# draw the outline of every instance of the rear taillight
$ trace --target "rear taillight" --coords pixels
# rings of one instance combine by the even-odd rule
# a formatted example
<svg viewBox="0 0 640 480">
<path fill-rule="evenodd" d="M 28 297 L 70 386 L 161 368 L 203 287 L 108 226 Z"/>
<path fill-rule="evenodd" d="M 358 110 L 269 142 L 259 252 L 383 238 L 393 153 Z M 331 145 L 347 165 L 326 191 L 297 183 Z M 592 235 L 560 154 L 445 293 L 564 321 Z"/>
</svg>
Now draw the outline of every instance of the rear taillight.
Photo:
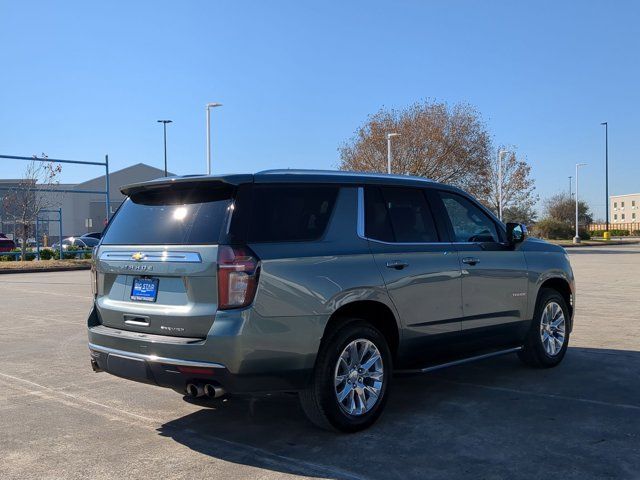
<svg viewBox="0 0 640 480">
<path fill-rule="evenodd" d="M 258 279 L 258 259 L 254 253 L 247 247 L 234 247 L 222 245 L 218 247 L 218 309 L 228 309 L 245 307 L 252 302 L 256 291 Z"/>
<path fill-rule="evenodd" d="M 97 272 L 95 263 L 95 260 L 93 260 L 91 266 L 91 281 L 92 293 L 95 298 L 97 295 Z"/>
</svg>

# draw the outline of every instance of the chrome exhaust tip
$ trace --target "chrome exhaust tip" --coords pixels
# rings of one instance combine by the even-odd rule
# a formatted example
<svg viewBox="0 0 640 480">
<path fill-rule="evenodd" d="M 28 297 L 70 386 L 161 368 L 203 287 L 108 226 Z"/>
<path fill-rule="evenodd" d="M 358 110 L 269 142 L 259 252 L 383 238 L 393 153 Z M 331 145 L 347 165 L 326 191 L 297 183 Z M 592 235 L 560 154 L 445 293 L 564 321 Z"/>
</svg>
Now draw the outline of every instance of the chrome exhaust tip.
<svg viewBox="0 0 640 480">
<path fill-rule="evenodd" d="M 221 387 L 216 385 L 210 384 L 206 384 L 204 387 L 204 392 L 206 396 L 212 399 L 216 398 L 220 398 L 226 394 L 226 391 Z"/>
<path fill-rule="evenodd" d="M 203 396 L 205 393 L 203 388 L 202 385 L 194 384 L 195 383 L 190 383 L 186 385 L 186 391 L 188 395 L 195 398 Z"/>
</svg>

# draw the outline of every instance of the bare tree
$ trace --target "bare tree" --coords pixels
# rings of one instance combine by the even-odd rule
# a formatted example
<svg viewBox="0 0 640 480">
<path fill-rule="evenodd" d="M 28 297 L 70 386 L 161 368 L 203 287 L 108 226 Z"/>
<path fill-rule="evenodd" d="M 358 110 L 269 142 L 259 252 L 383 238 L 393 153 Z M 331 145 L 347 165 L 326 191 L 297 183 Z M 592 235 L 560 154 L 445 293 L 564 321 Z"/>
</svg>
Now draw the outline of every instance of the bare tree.
<svg viewBox="0 0 640 480">
<path fill-rule="evenodd" d="M 33 233 L 35 222 L 41 210 L 50 208 L 59 203 L 59 197 L 54 193 L 46 191 L 52 189 L 59 183 L 58 177 L 62 170 L 60 165 L 52 162 L 34 160 L 28 163 L 21 179 L 16 186 L 7 193 L 3 199 L 5 214 L 19 225 L 20 233 L 22 240 L 21 248 L 22 252 L 22 257 L 24 261 L 29 236 Z M 43 153 L 41 157 L 33 156 L 35 158 L 47 159 Z"/>
<path fill-rule="evenodd" d="M 466 104 L 457 104 L 451 108 L 445 103 L 432 102 L 427 100 L 402 110 L 382 110 L 371 116 L 339 150 L 341 159 L 339 169 L 344 170 L 366 172 L 387 172 L 387 148 L 386 135 L 393 132 L 401 135 L 393 139 L 393 173 L 415 175 L 458 186 L 478 195 L 486 191 L 485 179 L 490 163 L 491 141 L 483 121 L 475 108 Z"/>
<path fill-rule="evenodd" d="M 502 201 L 503 217 L 505 221 L 512 221 L 530 223 L 536 218 L 534 207 L 539 198 L 535 193 L 535 182 L 530 178 L 531 168 L 526 161 L 517 157 L 513 147 L 502 159 Z M 498 215 L 500 199 L 500 179 L 498 153 L 491 157 L 489 168 L 485 174 L 486 184 L 486 191 L 479 195 L 479 199 Z"/>
<path fill-rule="evenodd" d="M 570 197 L 565 193 L 560 193 L 551 197 L 545 201 L 545 209 L 546 217 L 562 222 L 575 227 L 575 199 Z M 585 226 L 593 223 L 593 216 L 587 203 L 579 199 L 578 204 L 579 224 Z"/>
</svg>

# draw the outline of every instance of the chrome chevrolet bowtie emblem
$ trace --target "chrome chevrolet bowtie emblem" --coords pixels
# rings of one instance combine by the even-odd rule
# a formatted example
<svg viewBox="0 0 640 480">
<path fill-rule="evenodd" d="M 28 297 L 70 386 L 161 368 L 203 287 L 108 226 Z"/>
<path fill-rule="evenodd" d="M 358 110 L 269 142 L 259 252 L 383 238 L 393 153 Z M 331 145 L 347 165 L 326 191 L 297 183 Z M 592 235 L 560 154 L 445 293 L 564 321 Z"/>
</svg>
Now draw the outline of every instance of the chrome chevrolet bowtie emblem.
<svg viewBox="0 0 640 480">
<path fill-rule="evenodd" d="M 146 255 L 141 252 L 136 252 L 131 255 L 131 259 L 136 261 L 140 261 L 146 258 Z"/>
</svg>

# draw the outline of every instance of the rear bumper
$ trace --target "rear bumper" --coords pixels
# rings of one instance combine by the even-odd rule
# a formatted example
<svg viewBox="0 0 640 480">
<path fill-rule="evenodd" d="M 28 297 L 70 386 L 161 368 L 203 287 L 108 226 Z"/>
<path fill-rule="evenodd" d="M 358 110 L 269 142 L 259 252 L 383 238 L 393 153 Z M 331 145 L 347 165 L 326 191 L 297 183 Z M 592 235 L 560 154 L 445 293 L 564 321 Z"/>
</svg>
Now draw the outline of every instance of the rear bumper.
<svg viewBox="0 0 640 480">
<path fill-rule="evenodd" d="M 95 307 L 90 314 L 88 324 L 89 348 L 92 360 L 99 370 L 127 379 L 168 388 L 184 393 L 187 383 L 209 383 L 218 385 L 230 393 L 245 393 L 301 390 L 308 385 L 321 335 L 315 332 L 316 327 L 320 329 L 323 321 L 303 318 L 264 319 L 250 310 L 221 312 L 217 315 L 211 330 L 205 339 L 170 337 L 114 329 L 102 325 Z M 315 325 L 310 330 L 309 324 Z"/>
<path fill-rule="evenodd" d="M 135 381 L 173 389 L 184 393 L 188 383 L 211 383 L 228 388 L 232 387 L 237 390 L 235 379 L 223 365 L 217 363 L 189 361 L 135 353 L 101 346 L 89 342 L 89 347 L 91 359 L 96 365 L 99 370 L 124 378 Z"/>
</svg>

